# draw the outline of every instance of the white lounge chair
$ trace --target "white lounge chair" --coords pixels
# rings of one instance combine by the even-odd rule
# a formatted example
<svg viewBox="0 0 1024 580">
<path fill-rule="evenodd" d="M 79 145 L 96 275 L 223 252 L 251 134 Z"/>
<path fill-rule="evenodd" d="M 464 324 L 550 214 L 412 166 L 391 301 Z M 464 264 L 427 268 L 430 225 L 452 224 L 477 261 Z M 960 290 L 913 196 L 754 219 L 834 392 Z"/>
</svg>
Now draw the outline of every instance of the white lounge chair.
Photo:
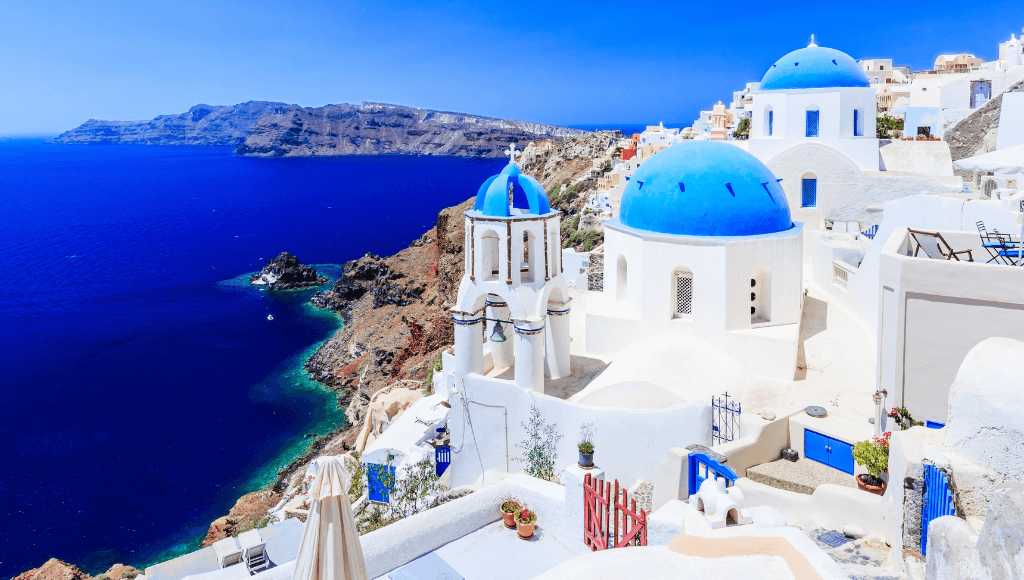
<svg viewBox="0 0 1024 580">
<path fill-rule="evenodd" d="M 242 551 L 239 547 L 237 540 L 233 537 L 229 537 L 218 541 L 213 544 L 214 551 L 221 569 L 240 563 L 242 556 Z"/>
<path fill-rule="evenodd" d="M 238 540 L 241 550 L 243 559 L 249 571 L 254 573 L 268 568 L 270 563 L 266 553 L 266 542 L 262 540 L 258 530 L 250 530 L 239 535 Z"/>
</svg>

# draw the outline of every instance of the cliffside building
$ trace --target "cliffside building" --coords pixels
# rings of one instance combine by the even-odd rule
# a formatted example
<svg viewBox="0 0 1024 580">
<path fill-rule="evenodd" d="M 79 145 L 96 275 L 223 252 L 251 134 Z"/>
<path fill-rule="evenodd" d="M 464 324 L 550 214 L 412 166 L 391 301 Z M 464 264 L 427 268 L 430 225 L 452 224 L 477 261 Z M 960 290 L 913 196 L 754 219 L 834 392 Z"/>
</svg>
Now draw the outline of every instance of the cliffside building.
<svg viewBox="0 0 1024 580">
<path fill-rule="evenodd" d="M 879 222 L 876 212 L 885 201 L 921 193 L 955 193 L 961 191 L 963 183 L 953 176 L 951 156 L 945 144 L 896 142 L 883 146 L 876 137 L 877 93 L 863 67 L 842 51 L 812 44 L 781 57 L 765 74 L 752 98 L 752 120 L 749 140 L 729 142 L 745 149 L 762 161 L 781 181 L 795 220 L 817 227 L 823 219 L 859 222 L 866 225 Z"/>
</svg>

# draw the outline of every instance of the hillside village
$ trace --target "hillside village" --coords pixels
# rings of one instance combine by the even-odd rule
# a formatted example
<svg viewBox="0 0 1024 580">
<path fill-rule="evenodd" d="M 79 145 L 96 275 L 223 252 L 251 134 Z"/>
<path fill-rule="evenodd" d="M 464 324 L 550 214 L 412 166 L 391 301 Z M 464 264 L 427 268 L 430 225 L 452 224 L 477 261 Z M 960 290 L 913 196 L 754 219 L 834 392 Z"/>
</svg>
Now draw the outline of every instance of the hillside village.
<svg viewBox="0 0 1024 580">
<path fill-rule="evenodd" d="M 346 277 L 315 300 L 354 321 L 306 365 L 315 377 L 346 393 L 351 430 L 329 441 L 290 470 L 257 513 L 214 536 L 197 552 L 146 568 L 141 580 L 217 580 L 292 577 L 305 524 L 317 508 L 306 492 L 338 457 L 353 480 L 348 491 L 368 578 L 713 578 L 1024 578 L 1024 402 L 1024 86 L 1024 43 L 1015 36 L 998 44 L 998 60 L 986 62 L 971 54 L 939 55 L 930 71 L 912 71 L 888 58 L 860 59 L 814 42 L 781 56 L 762 76 L 702 113 L 689 128 L 652 125 L 634 136 L 612 131 L 509 147 L 505 169 L 482 183 L 474 200 L 442 212 L 436 227 L 391 259 L 369 256 L 346 266 Z"/>
</svg>

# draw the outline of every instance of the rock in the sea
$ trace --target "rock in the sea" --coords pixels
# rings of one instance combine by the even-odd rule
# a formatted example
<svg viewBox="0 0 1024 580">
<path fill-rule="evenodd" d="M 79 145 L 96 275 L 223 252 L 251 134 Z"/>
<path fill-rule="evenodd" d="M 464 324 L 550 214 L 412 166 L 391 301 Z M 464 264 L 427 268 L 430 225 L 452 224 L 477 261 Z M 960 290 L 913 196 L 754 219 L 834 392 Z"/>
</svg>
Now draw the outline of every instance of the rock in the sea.
<svg viewBox="0 0 1024 580">
<path fill-rule="evenodd" d="M 298 258 L 286 252 L 282 252 L 275 258 L 271 259 L 263 269 L 250 277 L 250 283 L 254 285 L 268 285 L 270 290 L 287 290 L 321 286 L 329 281 L 326 277 L 319 275 L 313 267 L 300 264 Z"/>
</svg>

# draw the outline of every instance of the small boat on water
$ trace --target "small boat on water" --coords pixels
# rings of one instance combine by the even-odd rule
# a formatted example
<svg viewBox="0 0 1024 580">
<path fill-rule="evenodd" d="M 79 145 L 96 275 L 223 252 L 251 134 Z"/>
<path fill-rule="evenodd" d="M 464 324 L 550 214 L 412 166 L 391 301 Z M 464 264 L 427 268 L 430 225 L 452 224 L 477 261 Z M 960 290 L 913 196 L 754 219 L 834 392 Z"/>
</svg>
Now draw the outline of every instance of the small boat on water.
<svg viewBox="0 0 1024 580">
<path fill-rule="evenodd" d="M 267 316 L 267 320 L 269 321 L 273 321 L 274 319 L 273 315 L 272 314 L 268 314 Z"/>
</svg>

